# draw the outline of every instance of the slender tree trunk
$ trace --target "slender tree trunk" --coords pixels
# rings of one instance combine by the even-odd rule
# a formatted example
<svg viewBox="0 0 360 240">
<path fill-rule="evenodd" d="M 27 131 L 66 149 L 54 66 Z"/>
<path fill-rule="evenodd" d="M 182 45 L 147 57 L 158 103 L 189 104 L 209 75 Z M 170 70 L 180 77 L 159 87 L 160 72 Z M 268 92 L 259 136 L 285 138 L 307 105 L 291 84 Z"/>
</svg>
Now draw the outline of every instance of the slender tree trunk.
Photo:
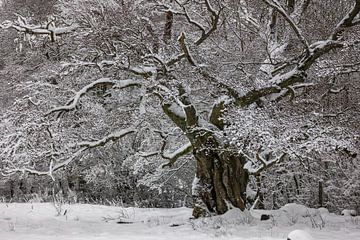
<svg viewBox="0 0 360 240">
<path fill-rule="evenodd" d="M 321 179 L 318 183 L 318 203 L 319 207 L 323 207 L 324 206 L 323 193 L 323 182 Z"/>
<path fill-rule="evenodd" d="M 256 175 L 257 194 L 258 195 L 256 195 L 259 200 L 258 202 L 259 202 L 257 206 L 257 209 L 265 209 L 264 200 L 264 195 L 261 189 L 261 177 L 259 173 L 258 175 Z"/>
<path fill-rule="evenodd" d="M 172 34 L 172 29 L 174 18 L 173 13 L 171 11 L 167 11 L 165 16 L 166 18 L 165 26 L 164 29 L 163 40 L 166 44 L 167 43 L 171 40 Z"/>
</svg>

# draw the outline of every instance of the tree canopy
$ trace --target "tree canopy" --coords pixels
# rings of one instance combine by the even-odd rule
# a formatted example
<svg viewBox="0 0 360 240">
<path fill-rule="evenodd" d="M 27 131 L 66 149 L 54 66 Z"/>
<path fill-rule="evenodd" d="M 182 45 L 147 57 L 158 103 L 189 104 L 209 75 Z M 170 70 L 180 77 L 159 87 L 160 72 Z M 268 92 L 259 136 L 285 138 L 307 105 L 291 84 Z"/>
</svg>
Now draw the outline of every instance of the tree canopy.
<svg viewBox="0 0 360 240">
<path fill-rule="evenodd" d="M 329 206 L 336 207 L 339 201 L 355 207 L 359 192 L 359 55 L 360 0 L 326 1 L 315 0 L 289 1 L 267 0 L 260 1 L 234 0 L 214 1 L 210 0 L 192 1 L 166 0 L 141 1 L 111 0 L 58 0 L 54 6 L 54 12 L 45 14 L 47 18 L 39 18 L 27 13 L 18 13 L 1 24 L 3 32 L 16 31 L 17 52 L 27 51 L 28 59 L 39 59 L 28 78 L 14 86 L 16 99 L 2 116 L 1 164 L 5 175 L 18 172 L 49 176 L 54 179 L 55 173 L 77 163 L 91 167 L 103 164 L 113 170 L 121 165 L 126 166 L 134 172 L 143 172 L 141 183 L 151 186 L 157 182 L 161 184 L 181 173 L 177 178 L 182 182 L 194 175 L 192 190 L 195 217 L 225 213 L 231 207 L 243 209 L 270 200 L 275 208 L 276 203 L 302 201 L 314 205 L 312 194 L 317 194 L 319 183 L 324 184 Z M 335 192 L 346 187 L 346 194 L 339 200 L 335 198 Z M 15 64 L 7 64 L 5 70 L 14 75 Z M 257 191 L 255 199 L 250 199 L 250 187 Z M 22 71 L 29 66 L 34 62 L 24 62 L 21 66 Z"/>
</svg>

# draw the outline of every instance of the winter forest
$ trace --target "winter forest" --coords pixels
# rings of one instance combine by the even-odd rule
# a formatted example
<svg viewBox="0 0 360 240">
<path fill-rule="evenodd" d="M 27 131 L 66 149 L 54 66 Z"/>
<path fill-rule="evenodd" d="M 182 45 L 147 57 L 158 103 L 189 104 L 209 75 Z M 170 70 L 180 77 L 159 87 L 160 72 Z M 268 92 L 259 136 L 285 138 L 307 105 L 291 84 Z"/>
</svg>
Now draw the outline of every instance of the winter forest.
<svg viewBox="0 0 360 240">
<path fill-rule="evenodd" d="M 33 0 L 0 0 L 0 239 L 183 239 L 184 235 L 198 239 L 252 239 L 261 240 L 360 239 L 360 123 L 360 0 Z"/>
</svg>

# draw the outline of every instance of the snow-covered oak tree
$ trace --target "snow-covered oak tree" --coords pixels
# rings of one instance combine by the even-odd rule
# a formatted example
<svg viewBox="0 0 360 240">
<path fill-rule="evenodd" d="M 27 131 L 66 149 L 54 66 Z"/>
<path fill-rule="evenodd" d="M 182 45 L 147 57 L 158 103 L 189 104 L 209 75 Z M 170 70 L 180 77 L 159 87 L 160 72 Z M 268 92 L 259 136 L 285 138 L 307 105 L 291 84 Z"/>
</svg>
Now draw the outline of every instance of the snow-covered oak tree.
<svg viewBox="0 0 360 240">
<path fill-rule="evenodd" d="M 336 118 L 353 111 L 341 105 L 337 108 L 311 108 L 306 102 L 320 102 L 333 94 L 344 94 L 344 87 L 356 102 L 356 89 L 345 86 L 359 86 L 356 77 L 359 69 L 358 56 L 352 53 L 359 51 L 360 0 L 336 2 L 336 13 L 334 5 L 322 5 L 322 1 L 289 1 L 267 0 L 260 1 L 234 0 L 215 1 L 211 0 L 189 1 L 172 0 L 132 1 L 63 0 L 58 3 L 59 16 L 43 24 L 29 22 L 21 16 L 15 21 L 2 23 L 2 28 L 12 28 L 29 37 L 29 41 L 39 42 L 44 37 L 56 41 L 68 42 L 71 51 L 68 58 L 64 59 L 56 80 L 59 92 L 48 96 L 49 100 L 32 97 L 33 103 L 47 109 L 44 118 L 50 122 L 48 129 L 50 138 L 57 139 L 57 150 L 50 148 L 51 159 L 48 169 L 44 170 L 45 164 L 32 166 L 13 167 L 12 171 L 28 171 L 52 176 L 53 172 L 87 155 L 94 149 L 105 149 L 112 140 L 131 146 L 127 163 L 142 166 L 149 159 L 165 159 L 169 161 L 161 167 L 183 167 L 184 155 L 190 155 L 197 167 L 193 184 L 194 209 L 193 216 L 198 217 L 224 213 L 231 207 L 246 209 L 246 192 L 251 175 L 258 177 L 272 165 L 288 163 L 287 167 L 304 164 L 309 158 L 321 161 L 348 153 L 356 159 L 357 129 L 351 124 L 327 124 L 322 120 L 329 115 Z M 347 82 L 339 75 L 340 82 L 324 85 L 336 72 L 348 72 Z M 18 151 L 7 150 L 6 160 L 17 166 L 16 160 L 11 157 Z M 8 147 L 11 141 L 5 141 L 2 146 Z M 318 18 L 324 18 L 320 25 Z M 35 89 L 41 92 L 41 86 Z M 63 103 L 54 104 L 56 100 Z"/>
</svg>

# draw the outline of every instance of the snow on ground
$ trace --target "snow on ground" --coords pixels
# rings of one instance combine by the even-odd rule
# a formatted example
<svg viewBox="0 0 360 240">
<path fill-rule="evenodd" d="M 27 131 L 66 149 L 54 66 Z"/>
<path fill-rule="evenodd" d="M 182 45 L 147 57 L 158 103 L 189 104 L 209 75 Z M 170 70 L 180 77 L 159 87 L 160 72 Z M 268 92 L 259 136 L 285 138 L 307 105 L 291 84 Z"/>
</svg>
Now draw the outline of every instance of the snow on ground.
<svg viewBox="0 0 360 240">
<path fill-rule="evenodd" d="M 193 240 L 224 239 L 242 240 L 246 239 L 253 240 L 278 240 L 287 238 L 288 233 L 296 229 L 302 229 L 309 233 L 314 239 L 335 240 L 360 239 L 360 217 L 340 216 L 328 213 L 326 209 L 315 210 L 294 204 L 290 204 L 277 211 L 263 211 L 257 210 L 243 213 L 235 209 L 230 211 L 224 215 L 205 219 L 191 220 L 191 209 L 186 208 L 166 209 L 149 209 L 127 208 L 82 204 L 66 205 L 62 206 L 62 214 L 58 216 L 53 203 L 0 203 L 0 240 L 52 240 L 56 239 L 67 240 L 113 240 L 117 239 L 132 240 L 151 239 L 162 240 L 174 240 L 178 239 Z M 272 214 L 268 221 L 259 221 L 261 214 Z M 126 222 L 133 222 L 130 224 L 118 224 L 119 221 Z"/>
</svg>

